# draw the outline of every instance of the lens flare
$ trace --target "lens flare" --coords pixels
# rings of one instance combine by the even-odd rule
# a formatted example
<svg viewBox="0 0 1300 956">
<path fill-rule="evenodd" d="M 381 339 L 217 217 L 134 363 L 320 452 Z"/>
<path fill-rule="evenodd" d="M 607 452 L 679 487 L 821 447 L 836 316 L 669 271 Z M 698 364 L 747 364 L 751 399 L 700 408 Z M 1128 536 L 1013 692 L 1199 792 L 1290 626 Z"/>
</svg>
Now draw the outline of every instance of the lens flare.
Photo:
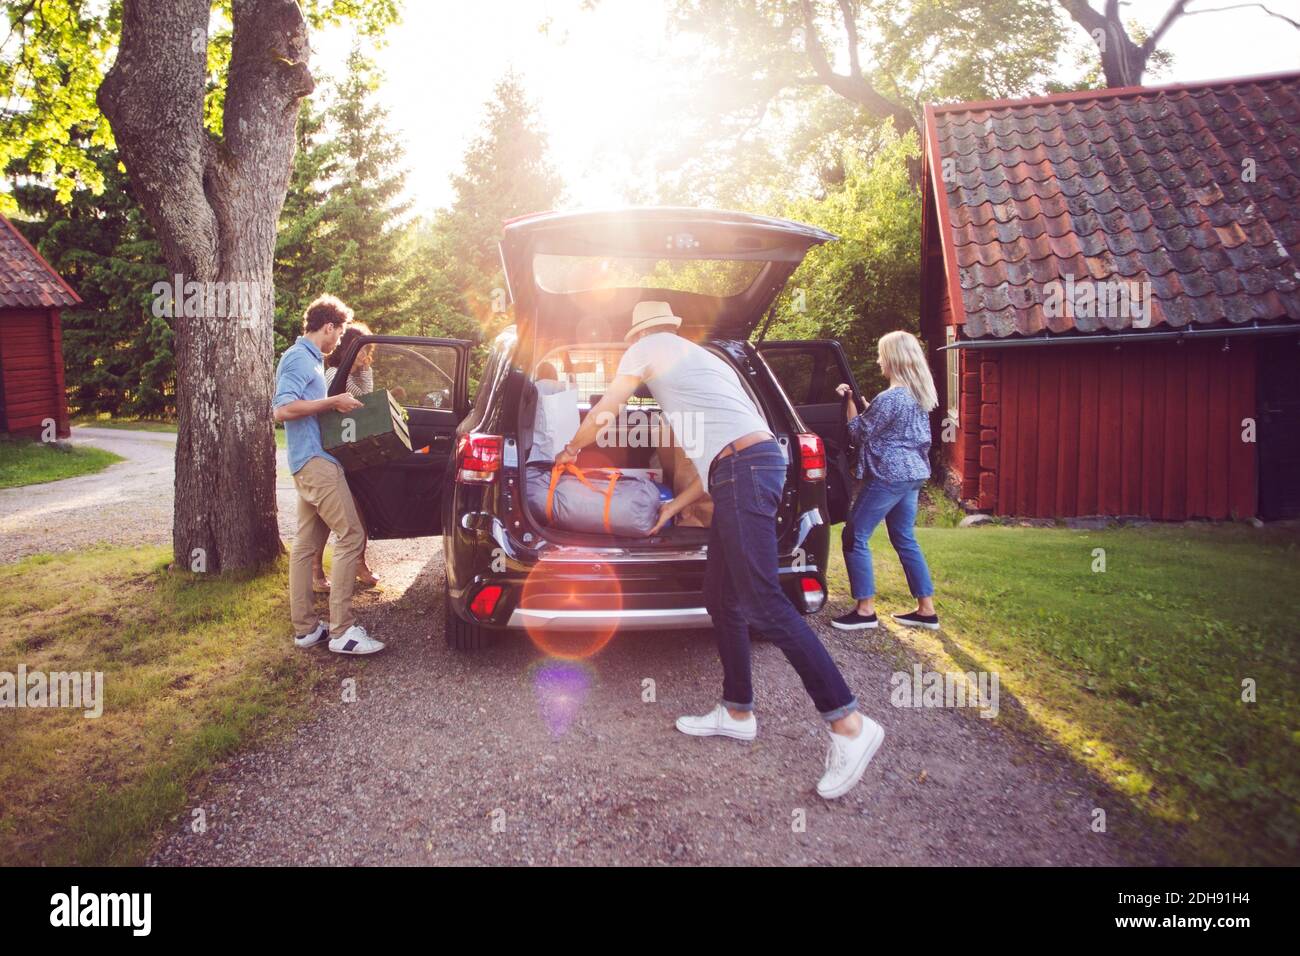
<svg viewBox="0 0 1300 956">
<path fill-rule="evenodd" d="M 618 578 L 608 566 L 596 563 L 577 566 L 565 565 L 565 577 L 560 577 L 543 563 L 533 568 L 524 584 L 519 607 L 529 609 L 559 611 L 607 612 L 612 616 L 622 608 L 622 592 Z M 592 656 L 604 648 L 616 631 L 616 624 L 605 623 L 585 627 L 581 630 L 554 630 L 550 627 L 533 624 L 527 625 L 527 632 L 534 645 L 549 657 L 565 660 L 581 660 Z M 578 566 L 582 569 L 581 579 L 574 580 Z"/>
<path fill-rule="evenodd" d="M 547 660 L 535 669 L 533 682 L 541 719 L 551 735 L 557 737 L 565 735 L 580 711 L 590 688 L 590 675 L 585 665 L 566 661 Z"/>
</svg>

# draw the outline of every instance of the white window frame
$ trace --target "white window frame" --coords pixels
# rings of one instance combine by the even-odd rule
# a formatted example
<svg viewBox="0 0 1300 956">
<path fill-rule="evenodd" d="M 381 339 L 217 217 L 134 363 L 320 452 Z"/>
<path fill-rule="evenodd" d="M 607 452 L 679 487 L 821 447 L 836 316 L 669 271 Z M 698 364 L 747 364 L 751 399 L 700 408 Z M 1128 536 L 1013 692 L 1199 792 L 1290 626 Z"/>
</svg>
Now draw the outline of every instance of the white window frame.
<svg viewBox="0 0 1300 956">
<path fill-rule="evenodd" d="M 948 415 L 955 424 L 959 420 L 961 385 L 960 362 L 960 350 L 950 346 L 945 352 L 947 389 L 947 394 L 946 398 Z M 947 326 L 945 331 L 946 339 L 945 345 L 952 346 L 957 342 L 957 331 L 955 326 Z"/>
</svg>

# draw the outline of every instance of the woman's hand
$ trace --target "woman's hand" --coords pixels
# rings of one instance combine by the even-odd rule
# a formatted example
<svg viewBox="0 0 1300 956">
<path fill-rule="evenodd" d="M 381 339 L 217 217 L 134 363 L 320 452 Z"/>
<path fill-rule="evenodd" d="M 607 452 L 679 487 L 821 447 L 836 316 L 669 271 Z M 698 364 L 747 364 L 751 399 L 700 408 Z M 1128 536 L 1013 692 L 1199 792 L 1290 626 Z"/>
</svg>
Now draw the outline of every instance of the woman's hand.
<svg viewBox="0 0 1300 956">
<path fill-rule="evenodd" d="M 852 388 L 846 383 L 842 383 L 836 386 L 836 393 L 843 398 L 845 402 L 844 407 L 845 418 L 846 422 L 851 422 L 858 416 L 858 406 L 856 402 Z"/>
</svg>

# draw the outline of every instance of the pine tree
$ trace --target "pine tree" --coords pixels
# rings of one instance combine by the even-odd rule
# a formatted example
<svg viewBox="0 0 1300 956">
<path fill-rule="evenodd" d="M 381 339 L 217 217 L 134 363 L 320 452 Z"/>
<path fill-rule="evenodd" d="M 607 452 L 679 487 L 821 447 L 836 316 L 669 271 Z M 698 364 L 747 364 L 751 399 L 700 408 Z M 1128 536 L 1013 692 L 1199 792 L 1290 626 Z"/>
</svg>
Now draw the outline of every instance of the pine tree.
<svg viewBox="0 0 1300 956">
<path fill-rule="evenodd" d="M 446 234 L 439 228 L 438 219 L 422 217 L 412 222 L 399 237 L 397 255 L 406 266 L 401 279 L 402 296 L 410 305 L 401 319 L 390 331 L 401 334 L 425 336 L 463 338 L 476 341 L 480 334 L 478 324 L 471 316 L 468 302 L 455 280 L 454 252 Z"/>
<path fill-rule="evenodd" d="M 105 186 L 99 195 L 83 184 L 73 188 L 66 202 L 60 202 L 55 188 L 33 172 L 30 154 L 13 160 L 5 170 L 13 185 L 12 194 L 22 213 L 33 218 L 15 223 L 47 260 L 77 290 L 83 305 L 62 312 L 64 366 L 72 413 L 106 413 L 125 416 L 160 417 L 174 414 L 174 381 L 173 330 L 169 319 L 152 315 L 153 283 L 168 279 L 160 247 L 135 198 L 114 150 L 82 141 L 81 145 Z"/>
<path fill-rule="evenodd" d="M 511 71 L 498 82 L 492 99 L 487 104 L 481 133 L 464 152 L 463 172 L 451 178 L 455 197 L 449 212 L 439 217 L 434 226 L 449 252 L 448 265 L 454 269 L 453 281 L 462 290 L 488 341 L 508 319 L 493 312 L 504 284 L 497 248 L 504 220 L 523 214 L 556 208 L 561 199 L 564 185 L 547 156 L 547 140 L 519 78 Z"/>
<path fill-rule="evenodd" d="M 326 212 L 330 249 L 338 249 L 338 258 L 330 274 L 330 290 L 353 308 L 358 318 L 377 330 L 402 324 L 412 306 L 409 292 L 402 280 L 405 265 L 398 254 L 410 202 L 403 198 L 406 172 L 402 167 L 403 151 L 388 128 L 388 112 L 373 100 L 382 75 L 374 63 L 354 47 L 347 62 L 347 77 L 337 86 L 337 94 L 326 115 L 335 129 L 332 151 L 334 181 L 329 189 Z"/>
<path fill-rule="evenodd" d="M 336 288 L 340 281 L 339 266 L 342 250 L 329 228 L 327 187 L 336 170 L 335 145 L 323 135 L 325 116 L 311 97 L 303 101 L 297 129 L 297 149 L 278 230 L 274 278 L 276 293 L 275 348 L 277 354 L 294 342 L 300 332 L 302 315 L 308 303 L 322 292 Z"/>
<path fill-rule="evenodd" d="M 304 306 L 324 291 L 340 296 L 374 331 L 435 336 L 464 336 L 472 330 L 461 295 L 447 277 L 448 256 L 427 221 L 404 221 L 410 205 L 403 197 L 405 182 L 402 150 L 387 127 L 388 113 L 374 101 L 381 73 L 355 46 L 349 57 L 346 79 L 332 85 L 332 92 L 324 102 L 308 101 L 299 120 L 297 153 L 282 218 L 277 246 L 277 350 L 286 347 L 297 335 Z"/>
</svg>

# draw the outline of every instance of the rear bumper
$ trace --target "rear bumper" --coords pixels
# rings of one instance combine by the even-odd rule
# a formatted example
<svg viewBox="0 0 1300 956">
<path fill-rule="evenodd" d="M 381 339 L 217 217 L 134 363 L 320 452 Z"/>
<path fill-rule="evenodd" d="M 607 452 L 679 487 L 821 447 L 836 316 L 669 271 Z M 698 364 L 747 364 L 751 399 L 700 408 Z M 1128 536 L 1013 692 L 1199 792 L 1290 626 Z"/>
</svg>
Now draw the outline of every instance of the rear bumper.
<svg viewBox="0 0 1300 956">
<path fill-rule="evenodd" d="M 556 547 L 545 554 L 524 548 L 505 532 L 500 520 L 489 518 L 485 527 L 466 521 L 443 539 L 447 552 L 449 609 L 464 620 L 493 630 L 560 631 L 676 631 L 713 626 L 703 591 L 707 551 L 698 548 L 635 554 L 622 549 Z M 779 558 L 779 578 L 783 590 L 800 613 L 816 613 L 825 602 L 824 569 L 828 542 L 824 523 L 809 520 L 800 527 L 801 546 Z"/>
<path fill-rule="evenodd" d="M 538 631 L 678 631 L 713 627 L 702 586 L 703 566 L 690 573 L 667 577 L 640 574 L 612 580 L 607 576 L 557 572 L 544 568 L 544 582 L 530 581 L 526 574 L 481 575 L 458 594 L 450 594 L 452 610 L 466 620 L 491 629 Z M 824 576 L 817 570 L 781 568 L 781 588 L 799 613 L 814 614 L 823 606 L 826 593 Z M 475 597 L 488 589 L 496 596 L 491 607 L 475 607 Z"/>
<path fill-rule="evenodd" d="M 679 630 L 711 627 L 713 621 L 705 607 L 653 609 L 595 610 L 560 610 L 516 607 L 506 622 L 506 628 L 525 628 L 530 631 L 547 630 L 562 631 L 615 629 L 620 630 Z"/>
</svg>

